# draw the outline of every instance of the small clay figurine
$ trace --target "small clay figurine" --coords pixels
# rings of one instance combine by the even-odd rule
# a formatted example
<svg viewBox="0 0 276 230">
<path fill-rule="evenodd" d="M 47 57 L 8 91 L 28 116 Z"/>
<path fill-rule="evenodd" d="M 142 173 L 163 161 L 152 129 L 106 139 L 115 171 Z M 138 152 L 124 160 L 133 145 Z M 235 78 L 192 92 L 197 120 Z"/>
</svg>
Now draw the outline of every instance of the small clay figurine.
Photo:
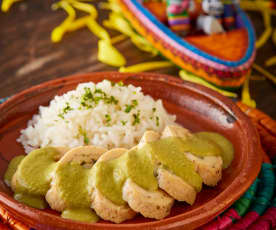
<svg viewBox="0 0 276 230">
<path fill-rule="evenodd" d="M 173 31 L 177 33 L 182 36 L 183 36 L 187 35 L 190 29 L 189 9 L 191 0 L 167 0 L 167 10 L 168 22 L 171 29 Z"/>
<path fill-rule="evenodd" d="M 225 32 L 224 31 L 222 24 L 223 20 L 224 7 L 223 3 L 219 0 L 202 0 L 202 9 L 204 13 L 204 14 L 199 16 L 197 20 L 197 25 L 198 29 L 202 30 L 207 34 L 212 34 Z"/>
</svg>

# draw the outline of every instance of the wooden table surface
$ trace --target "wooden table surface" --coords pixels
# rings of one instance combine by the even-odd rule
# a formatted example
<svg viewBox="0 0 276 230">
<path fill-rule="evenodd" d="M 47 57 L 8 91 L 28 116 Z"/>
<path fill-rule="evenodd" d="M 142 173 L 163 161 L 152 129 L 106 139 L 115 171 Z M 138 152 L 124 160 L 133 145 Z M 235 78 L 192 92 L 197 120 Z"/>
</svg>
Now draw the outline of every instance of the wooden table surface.
<svg viewBox="0 0 276 230">
<path fill-rule="evenodd" d="M 101 63 L 97 61 L 97 38 L 86 29 L 82 29 L 76 32 L 66 34 L 63 40 L 59 43 L 53 44 L 50 39 L 52 29 L 60 23 L 64 19 L 66 15 L 62 10 L 52 11 L 50 5 L 55 1 L 51 0 L 36 1 L 38 0 L 27 0 L 17 4 L 6 14 L 0 12 L 0 98 L 12 95 L 20 91 L 42 82 L 64 76 L 80 73 L 99 71 L 114 71 L 117 69 Z M 250 86 L 252 97 L 257 101 L 257 107 L 271 116 L 276 120 L 276 89 L 271 82 L 264 80 L 251 81 Z M 127 39 L 115 45 L 125 56 L 129 65 L 146 61 L 161 60 L 160 56 L 153 58 L 150 55 L 139 50 Z M 263 66 L 266 59 L 272 56 L 276 55 L 276 49 L 271 40 L 257 52 L 257 56 L 256 63 Z M 256 29 L 257 35 L 261 34 L 264 28 L 261 16 L 257 13 L 250 13 L 250 16 Z M 168 68 L 155 71 L 156 72 L 169 74 L 177 76 L 178 72 L 177 68 Z M 99 13 L 99 20 L 106 18 L 108 12 L 100 10 Z M 276 75 L 276 66 L 266 69 Z M 276 27 L 276 17 L 274 17 L 272 22 Z M 113 36 L 118 33 L 110 31 Z M 0 222 L 0 229 L 3 228 Z"/>
</svg>

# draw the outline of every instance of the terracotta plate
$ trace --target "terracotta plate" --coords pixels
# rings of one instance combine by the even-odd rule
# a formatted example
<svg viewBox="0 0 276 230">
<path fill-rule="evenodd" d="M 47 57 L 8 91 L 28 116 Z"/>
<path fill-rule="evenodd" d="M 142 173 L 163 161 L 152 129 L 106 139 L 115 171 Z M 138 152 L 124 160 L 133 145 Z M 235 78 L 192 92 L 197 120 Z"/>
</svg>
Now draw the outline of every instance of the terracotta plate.
<svg viewBox="0 0 276 230">
<path fill-rule="evenodd" d="M 110 73 L 94 73 L 69 77 L 47 82 L 24 91 L 16 95 L 0 106 L 0 204 L 17 219 L 36 229 L 159 229 L 192 229 L 202 225 L 227 208 L 244 193 L 256 177 L 260 169 L 262 158 L 259 140 L 256 132 L 249 120 L 232 101 L 207 88 L 186 82 L 173 77 L 157 74 L 126 74 Z M 31 208 L 19 203 L 12 198 L 12 191 L 3 184 L 3 176 L 9 162 L 14 156 L 24 153 L 22 146 L 16 142 L 21 130 L 26 127 L 28 121 L 37 110 L 40 105 L 47 105 L 52 98 L 76 87 L 78 83 L 92 81 L 96 83 L 105 79 L 117 81 L 123 80 L 127 84 L 132 84 L 136 86 L 141 86 L 144 93 L 163 100 L 164 105 L 169 112 L 177 115 L 177 122 L 194 131 L 202 130 L 219 132 L 231 140 L 235 149 L 235 158 L 230 167 L 223 172 L 223 180 L 214 188 L 204 187 L 197 197 L 196 203 L 192 206 L 177 202 L 172 209 L 171 214 L 164 219 L 158 221 L 137 216 L 135 219 L 119 224 L 101 221 L 95 224 L 90 224 L 72 221 L 60 218 L 58 213 L 48 210 L 39 210 Z"/>
</svg>

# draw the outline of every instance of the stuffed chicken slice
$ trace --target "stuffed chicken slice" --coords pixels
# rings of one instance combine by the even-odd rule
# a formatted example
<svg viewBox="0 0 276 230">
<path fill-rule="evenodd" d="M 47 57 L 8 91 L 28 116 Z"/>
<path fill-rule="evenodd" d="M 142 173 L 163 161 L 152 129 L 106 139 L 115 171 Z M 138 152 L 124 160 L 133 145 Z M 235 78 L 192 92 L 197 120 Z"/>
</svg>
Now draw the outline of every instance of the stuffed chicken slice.
<svg viewBox="0 0 276 230">
<path fill-rule="evenodd" d="M 121 200 L 117 201 L 116 194 L 121 194 L 121 188 L 124 181 L 125 176 L 123 170 L 121 170 L 119 166 L 115 165 L 118 163 L 116 159 L 120 157 L 127 152 L 127 149 L 121 148 L 116 148 L 106 152 L 99 158 L 92 171 L 91 176 L 89 182 L 93 188 L 92 197 L 92 204 L 91 206 L 95 211 L 102 219 L 111 221 L 115 223 L 120 223 L 126 220 L 133 218 L 136 214 L 125 202 Z"/>
<path fill-rule="evenodd" d="M 223 149 L 215 142 L 209 138 L 202 136 L 204 135 L 192 134 L 186 129 L 179 126 L 167 126 L 163 132 L 162 138 L 177 137 L 182 139 L 184 144 L 183 146 L 183 150 L 186 156 L 189 160 L 193 162 L 196 168 L 196 172 L 202 177 L 203 183 L 209 186 L 215 186 L 221 179 L 222 175 L 223 161 L 221 156 L 223 153 Z"/>
<path fill-rule="evenodd" d="M 173 199 L 165 193 L 158 189 L 158 184 L 156 179 L 154 176 L 154 164 L 151 160 L 150 155 L 139 152 L 137 152 L 137 146 L 127 151 L 126 150 L 118 157 L 118 150 L 114 149 L 103 155 L 93 168 L 93 173 L 95 180 L 95 188 L 94 193 L 98 192 L 115 205 L 123 207 L 129 207 L 134 213 L 138 212 L 144 216 L 150 218 L 161 219 L 168 215 L 173 204 Z M 93 207 L 102 218 L 102 214 L 99 214 L 96 206 L 93 200 Z M 108 154 L 115 156 L 108 158 L 111 160 L 106 159 Z M 108 161 L 102 161 L 102 158 L 104 158 Z M 110 219 L 108 219 L 114 222 L 114 218 Z"/>
<path fill-rule="evenodd" d="M 14 197 L 15 199 L 32 207 L 42 209 L 47 206 L 44 197 L 50 187 L 51 177 L 55 168 L 57 161 L 70 149 L 66 147 L 46 147 L 39 149 L 33 151 L 27 155 L 19 158 L 14 158 L 17 159 L 17 163 L 13 168 L 13 172 L 10 176 L 11 179 L 10 184 L 13 191 L 15 192 Z"/>
<path fill-rule="evenodd" d="M 160 162 L 155 162 L 157 163 L 156 165 L 155 174 L 157 174 L 158 186 L 163 190 L 169 194 L 170 196 L 179 201 L 184 201 L 191 205 L 193 204 L 196 198 L 197 193 L 194 187 L 189 184 L 184 180 L 180 177 L 176 175 L 169 170 L 164 168 L 161 164 Z M 153 131 L 146 131 L 142 137 L 138 146 L 141 148 L 146 145 L 145 144 L 157 141 L 160 139 L 160 135 L 157 132 Z M 182 131 L 182 129 L 177 127 L 175 128 L 177 129 L 165 129 L 163 135 L 175 135 Z M 189 135 L 191 134 L 187 132 L 188 136 Z"/>
<path fill-rule="evenodd" d="M 128 178 L 125 183 L 123 189 L 123 199 L 128 202 L 129 206 L 135 211 L 141 213 L 145 217 L 157 219 L 161 219 L 169 215 L 172 206 L 174 202 L 174 199 L 166 193 L 159 189 L 158 184 L 157 178 L 155 176 L 155 168 L 156 162 L 154 158 L 147 150 L 142 148 L 135 147 L 128 151 L 126 162 L 126 165 Z"/>
<path fill-rule="evenodd" d="M 89 174 L 92 166 L 95 162 L 106 150 L 106 149 L 100 147 L 90 146 L 84 146 L 75 148 L 69 151 L 61 158 L 56 167 L 52 177 L 51 187 L 48 191 L 46 195 L 46 199 L 52 209 L 62 212 L 62 217 L 77 220 L 89 222 L 96 222 L 98 218 L 91 208 L 91 197 L 92 189 L 89 185 L 88 180 Z"/>
</svg>

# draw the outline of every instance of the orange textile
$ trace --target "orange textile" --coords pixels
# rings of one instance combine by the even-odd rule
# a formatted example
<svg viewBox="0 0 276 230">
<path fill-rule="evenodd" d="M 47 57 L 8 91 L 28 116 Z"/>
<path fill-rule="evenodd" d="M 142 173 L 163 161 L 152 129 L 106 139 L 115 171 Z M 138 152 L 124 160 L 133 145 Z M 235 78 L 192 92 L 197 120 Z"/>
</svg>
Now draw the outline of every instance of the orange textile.
<svg viewBox="0 0 276 230">
<path fill-rule="evenodd" d="M 237 29 L 239 30 L 234 30 L 224 33 L 220 34 L 208 35 L 210 36 L 204 35 L 199 35 L 186 37 L 185 40 L 198 48 L 219 58 L 226 60 L 232 61 L 236 61 L 242 58 L 247 49 L 248 45 L 248 35 L 246 29 Z"/>
</svg>

